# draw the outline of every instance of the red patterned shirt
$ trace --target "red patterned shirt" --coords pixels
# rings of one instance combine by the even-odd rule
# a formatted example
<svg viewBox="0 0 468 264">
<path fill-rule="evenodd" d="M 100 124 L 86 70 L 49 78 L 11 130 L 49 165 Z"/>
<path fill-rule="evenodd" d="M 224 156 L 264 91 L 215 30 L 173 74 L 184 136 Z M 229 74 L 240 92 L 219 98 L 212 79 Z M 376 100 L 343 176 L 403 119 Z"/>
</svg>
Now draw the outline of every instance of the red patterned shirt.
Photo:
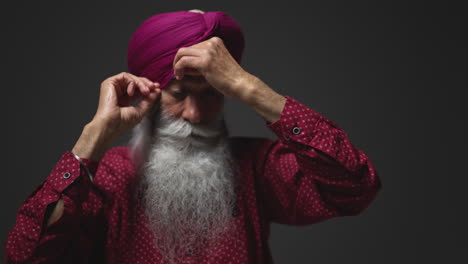
<svg viewBox="0 0 468 264">
<path fill-rule="evenodd" d="M 330 120 L 290 97 L 285 96 L 287 100 L 279 120 L 265 125 L 277 135 L 277 140 L 262 138 L 232 137 L 230 141 L 235 159 L 240 169 L 240 183 L 237 192 L 237 202 L 232 214 L 232 223 L 241 231 L 232 236 L 223 238 L 222 243 L 209 244 L 205 251 L 197 252 L 188 248 L 183 263 L 253 263 L 273 263 L 268 242 L 270 222 L 292 225 L 308 225 L 339 216 L 357 215 L 367 208 L 381 188 L 381 180 L 366 154 L 352 144 L 344 131 Z M 141 208 L 132 203 L 131 183 L 135 176 L 135 169 L 130 159 L 128 146 L 117 146 L 108 151 L 99 163 L 86 159 L 82 159 L 94 176 L 92 183 L 84 168 L 70 151 L 66 151 L 43 183 L 30 195 L 19 209 L 15 225 L 8 235 L 6 246 L 6 259 L 8 263 L 164 263 L 154 245 L 152 235 Z M 64 214 L 58 221 L 47 227 L 45 215 L 61 197 L 64 202 Z"/>
</svg>

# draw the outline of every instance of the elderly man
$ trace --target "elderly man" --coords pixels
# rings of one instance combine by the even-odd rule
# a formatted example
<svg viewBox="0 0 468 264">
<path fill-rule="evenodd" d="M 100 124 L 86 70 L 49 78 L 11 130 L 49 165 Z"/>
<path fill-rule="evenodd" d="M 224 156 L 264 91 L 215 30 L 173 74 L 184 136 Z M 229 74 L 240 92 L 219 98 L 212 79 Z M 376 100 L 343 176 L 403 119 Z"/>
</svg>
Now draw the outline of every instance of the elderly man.
<svg viewBox="0 0 468 264">
<path fill-rule="evenodd" d="M 71 151 L 66 151 L 48 177 L 27 199 L 18 212 L 16 224 L 9 234 L 6 246 L 7 262 L 16 263 L 272 263 L 268 241 L 270 222 L 293 225 L 308 225 L 339 216 L 357 215 L 367 208 L 381 188 L 381 182 L 368 157 L 351 143 L 345 132 L 330 120 L 292 98 L 278 94 L 258 78 L 247 72 L 239 65 L 244 46 L 243 34 L 238 24 L 224 12 L 205 12 L 192 10 L 158 14 L 145 21 L 132 36 L 128 49 L 129 73 L 121 73 L 102 81 L 98 110 L 93 119 L 84 128 L 81 136 Z M 222 111 L 225 96 L 239 100 L 249 106 L 264 118 L 266 126 L 277 135 L 277 139 L 229 137 L 224 121 Z M 110 147 L 115 139 L 134 128 L 129 146 Z"/>
</svg>

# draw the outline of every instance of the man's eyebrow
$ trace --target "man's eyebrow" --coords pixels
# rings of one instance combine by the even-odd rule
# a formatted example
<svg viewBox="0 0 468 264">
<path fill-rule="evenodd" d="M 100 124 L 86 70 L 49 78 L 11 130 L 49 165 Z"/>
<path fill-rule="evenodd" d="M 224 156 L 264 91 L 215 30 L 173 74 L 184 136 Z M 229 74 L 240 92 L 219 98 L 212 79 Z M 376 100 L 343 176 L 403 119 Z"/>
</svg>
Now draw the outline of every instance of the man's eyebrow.
<svg viewBox="0 0 468 264">
<path fill-rule="evenodd" d="M 180 85 L 176 85 L 172 86 L 168 89 L 171 90 L 182 90 L 186 89 L 184 86 Z"/>
<path fill-rule="evenodd" d="M 208 83 L 201 84 L 185 83 L 187 84 L 183 84 L 178 88 L 191 91 L 197 90 L 195 91 L 205 91 L 211 89 L 215 89 Z"/>
</svg>

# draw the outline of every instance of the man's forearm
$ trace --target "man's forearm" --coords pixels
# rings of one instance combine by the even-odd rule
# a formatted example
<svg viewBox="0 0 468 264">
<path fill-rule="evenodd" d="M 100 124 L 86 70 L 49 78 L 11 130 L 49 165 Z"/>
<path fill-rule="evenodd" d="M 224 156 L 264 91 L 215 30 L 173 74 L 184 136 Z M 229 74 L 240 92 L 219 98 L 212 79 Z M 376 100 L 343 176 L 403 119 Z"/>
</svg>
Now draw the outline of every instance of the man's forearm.
<svg viewBox="0 0 468 264">
<path fill-rule="evenodd" d="M 241 98 L 240 100 L 251 107 L 260 115 L 266 120 L 271 123 L 277 121 L 280 117 L 282 111 L 286 102 L 286 98 L 283 96 L 277 93 L 261 80 L 257 77 L 253 75 L 248 74 L 244 80 L 242 80 L 240 85 L 244 86 L 242 90 L 247 91 Z"/>
<path fill-rule="evenodd" d="M 73 148 L 72 152 L 79 157 L 93 160 L 98 162 L 102 157 L 107 150 L 111 145 L 115 138 L 115 136 L 110 136 L 113 134 L 107 132 L 105 127 L 99 123 L 91 121 L 84 128 L 80 137 Z"/>
</svg>

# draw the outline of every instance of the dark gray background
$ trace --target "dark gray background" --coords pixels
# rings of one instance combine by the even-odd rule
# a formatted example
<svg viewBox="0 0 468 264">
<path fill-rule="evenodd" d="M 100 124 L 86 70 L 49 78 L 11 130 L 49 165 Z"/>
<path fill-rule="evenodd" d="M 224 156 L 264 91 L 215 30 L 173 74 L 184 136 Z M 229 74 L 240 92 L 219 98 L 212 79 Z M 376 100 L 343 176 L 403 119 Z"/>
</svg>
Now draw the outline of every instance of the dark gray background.
<svg viewBox="0 0 468 264">
<path fill-rule="evenodd" d="M 0 232 L 3 260 L 6 235 L 14 223 L 17 210 L 25 198 L 48 174 L 63 153 L 72 148 L 82 129 L 95 113 L 100 83 L 107 77 L 126 70 L 126 47 L 131 34 L 141 22 L 156 13 L 196 8 L 208 11 L 222 10 L 234 17 L 244 29 L 247 44 L 242 65 L 249 72 L 259 77 L 279 93 L 291 96 L 339 124 L 347 133 L 354 145 L 369 155 L 383 182 L 383 189 L 373 204 L 360 216 L 333 219 L 307 227 L 272 225 L 271 246 L 276 263 L 455 263 L 466 262 L 467 237 L 466 194 L 467 174 L 464 168 L 466 155 L 466 124 L 465 98 L 460 95 L 466 87 L 466 47 L 467 19 L 461 7 L 449 2 L 440 2 L 435 5 L 424 2 L 408 4 L 344 1 L 340 3 L 329 1 L 282 1 L 278 3 L 244 2 L 223 2 L 219 1 L 113 1 L 105 3 L 27 3 L 23 0 L 2 8 L 2 136 L 3 140 L 1 208 L 3 212 Z M 226 108 L 229 129 L 233 135 L 274 137 L 260 117 L 241 103 L 229 101 Z M 122 138 L 118 144 L 123 144 L 127 138 Z"/>
</svg>

